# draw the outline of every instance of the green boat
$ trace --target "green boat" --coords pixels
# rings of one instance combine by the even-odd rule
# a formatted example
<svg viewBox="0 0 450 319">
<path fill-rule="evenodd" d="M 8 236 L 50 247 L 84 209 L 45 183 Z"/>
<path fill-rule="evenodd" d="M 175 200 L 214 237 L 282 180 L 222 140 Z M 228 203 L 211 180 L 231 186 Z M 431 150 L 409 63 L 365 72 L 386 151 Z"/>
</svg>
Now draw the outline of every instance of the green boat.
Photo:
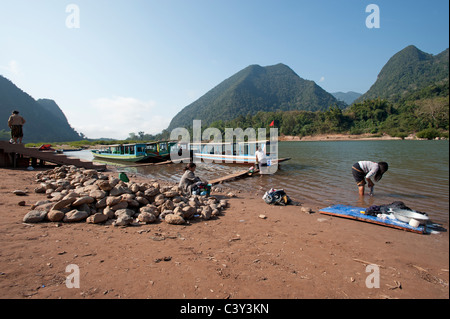
<svg viewBox="0 0 450 319">
<path fill-rule="evenodd" d="M 92 150 L 92 153 L 95 158 L 132 162 L 162 161 L 169 160 L 172 146 L 176 144 L 176 142 L 166 141 L 157 141 L 159 142 L 143 143 L 119 144 L 106 146 L 96 150 Z"/>
<path fill-rule="evenodd" d="M 173 141 L 157 141 L 159 142 L 154 142 L 146 143 L 146 154 L 152 158 L 156 160 L 162 160 L 160 161 L 169 160 L 170 158 L 170 153 L 173 147 L 177 145 L 177 142 Z"/>
</svg>

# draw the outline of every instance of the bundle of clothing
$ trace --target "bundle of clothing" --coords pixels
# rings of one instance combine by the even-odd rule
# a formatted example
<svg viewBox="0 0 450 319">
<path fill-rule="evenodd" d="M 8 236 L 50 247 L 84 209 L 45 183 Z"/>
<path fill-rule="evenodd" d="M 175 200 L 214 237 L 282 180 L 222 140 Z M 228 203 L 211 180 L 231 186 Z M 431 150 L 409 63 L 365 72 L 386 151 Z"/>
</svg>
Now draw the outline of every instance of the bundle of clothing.
<svg viewBox="0 0 450 319">
<path fill-rule="evenodd" d="M 210 186 L 209 184 L 200 181 L 198 182 L 197 182 L 191 186 L 191 194 L 196 195 L 207 196 L 205 195 L 209 196 L 211 187 Z"/>
<path fill-rule="evenodd" d="M 365 214 L 367 215 L 376 216 L 379 214 L 390 214 L 391 210 L 407 210 L 419 213 L 424 215 L 428 215 L 426 213 L 422 212 L 416 211 L 408 207 L 401 201 L 396 201 L 390 204 L 377 206 L 378 205 L 373 205 L 369 207 L 365 210 Z"/>
<path fill-rule="evenodd" d="M 281 205 L 283 206 L 287 205 L 291 203 L 291 199 L 289 197 L 283 189 L 275 189 L 271 188 L 270 190 L 266 192 L 262 198 L 267 204 Z"/>
</svg>

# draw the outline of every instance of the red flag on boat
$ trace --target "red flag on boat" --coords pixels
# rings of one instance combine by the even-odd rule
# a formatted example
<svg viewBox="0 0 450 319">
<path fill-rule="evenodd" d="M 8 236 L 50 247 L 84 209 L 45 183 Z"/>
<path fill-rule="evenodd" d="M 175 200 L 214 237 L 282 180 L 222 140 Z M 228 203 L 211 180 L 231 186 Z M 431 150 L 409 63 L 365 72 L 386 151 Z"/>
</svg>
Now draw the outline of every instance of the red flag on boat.
<svg viewBox="0 0 450 319">
<path fill-rule="evenodd" d="M 270 126 L 274 126 L 274 120 L 273 120 L 270 125 Z"/>
</svg>

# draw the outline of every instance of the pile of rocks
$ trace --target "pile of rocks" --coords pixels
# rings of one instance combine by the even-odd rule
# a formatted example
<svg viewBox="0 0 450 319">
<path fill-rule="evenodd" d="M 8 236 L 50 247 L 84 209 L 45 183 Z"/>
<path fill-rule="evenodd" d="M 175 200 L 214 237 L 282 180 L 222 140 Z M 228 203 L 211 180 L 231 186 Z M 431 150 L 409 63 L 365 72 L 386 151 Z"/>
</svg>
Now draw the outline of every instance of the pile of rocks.
<svg viewBox="0 0 450 319">
<path fill-rule="evenodd" d="M 195 195 L 189 196 L 184 196 L 178 187 L 173 185 L 162 185 L 158 182 L 152 181 L 141 183 L 131 182 L 125 182 L 117 178 L 100 173 L 92 169 L 86 169 L 63 165 L 52 170 L 36 174 L 36 182 L 40 184 L 33 190 L 37 193 L 46 194 L 47 199 L 38 201 L 25 216 L 23 221 L 27 223 L 34 223 L 43 221 L 62 222 L 71 222 L 106 223 L 118 226 L 124 226 L 136 223 L 152 223 L 158 220 L 164 221 L 170 224 L 183 224 L 194 218 L 200 218 L 206 220 L 221 214 L 228 205 L 226 198 L 219 200 L 212 196 L 207 198 Z"/>
</svg>

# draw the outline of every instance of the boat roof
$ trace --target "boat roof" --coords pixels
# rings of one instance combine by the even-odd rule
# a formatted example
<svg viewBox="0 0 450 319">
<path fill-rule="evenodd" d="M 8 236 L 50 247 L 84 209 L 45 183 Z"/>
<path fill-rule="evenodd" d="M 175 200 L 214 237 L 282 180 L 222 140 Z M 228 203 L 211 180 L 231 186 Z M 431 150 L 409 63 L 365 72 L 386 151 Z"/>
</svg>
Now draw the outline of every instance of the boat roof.
<svg viewBox="0 0 450 319">
<path fill-rule="evenodd" d="M 144 143 L 129 143 L 125 144 L 116 144 L 106 145 L 102 145 L 103 149 L 105 147 L 113 147 L 130 146 L 141 145 L 143 146 L 147 144 Z"/>
<path fill-rule="evenodd" d="M 170 143 L 178 143 L 177 141 L 171 140 L 163 140 L 161 141 L 146 142 L 145 144 L 148 145 L 152 144 L 167 143 L 165 142 Z"/>
<path fill-rule="evenodd" d="M 230 142 L 206 142 L 202 141 L 202 142 L 189 143 L 189 144 L 194 145 L 221 145 L 238 144 L 250 144 L 267 143 L 271 141 L 269 140 L 258 140 L 256 141 L 248 141 Z"/>
</svg>

